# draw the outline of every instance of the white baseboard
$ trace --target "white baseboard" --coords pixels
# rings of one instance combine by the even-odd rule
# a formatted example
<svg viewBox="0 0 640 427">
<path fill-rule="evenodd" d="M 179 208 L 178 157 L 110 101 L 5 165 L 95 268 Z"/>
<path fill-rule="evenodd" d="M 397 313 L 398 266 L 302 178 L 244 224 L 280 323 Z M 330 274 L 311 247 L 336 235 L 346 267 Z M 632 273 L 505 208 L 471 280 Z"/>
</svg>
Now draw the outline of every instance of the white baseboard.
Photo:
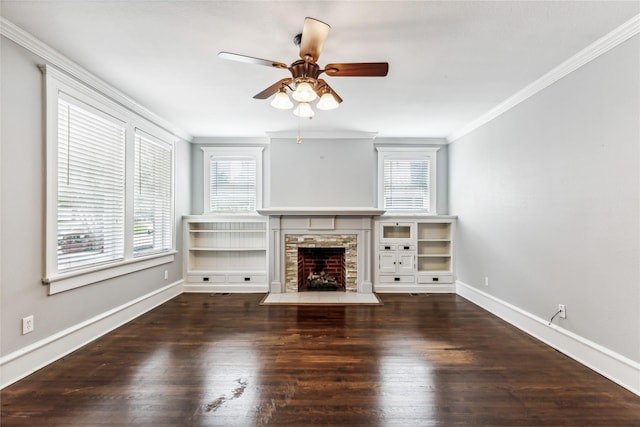
<svg viewBox="0 0 640 427">
<path fill-rule="evenodd" d="M 0 358 L 0 389 L 6 387 L 102 336 L 171 299 L 183 292 L 183 279 L 173 283 L 87 320 Z"/>
<path fill-rule="evenodd" d="M 207 284 L 199 283 L 185 283 L 184 288 L 185 293 L 269 293 L 269 286 L 266 284 L 223 284 L 205 283 Z"/>
<path fill-rule="evenodd" d="M 554 324 L 549 325 L 548 320 L 543 319 L 510 304 L 467 284 L 457 280 L 456 285 L 456 293 L 461 296 L 511 324 L 537 339 L 565 354 L 575 360 L 634 393 L 640 396 L 640 363 L 634 361 L 613 351 Z"/>
</svg>

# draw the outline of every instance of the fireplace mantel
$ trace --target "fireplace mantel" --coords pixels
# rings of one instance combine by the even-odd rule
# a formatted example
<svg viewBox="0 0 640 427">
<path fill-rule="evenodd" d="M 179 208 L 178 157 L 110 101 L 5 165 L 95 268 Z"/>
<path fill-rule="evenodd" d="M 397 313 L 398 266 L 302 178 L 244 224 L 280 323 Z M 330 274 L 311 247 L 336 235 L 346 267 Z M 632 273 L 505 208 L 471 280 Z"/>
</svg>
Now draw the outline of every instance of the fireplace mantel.
<svg viewBox="0 0 640 427">
<path fill-rule="evenodd" d="M 270 208 L 259 209 L 258 214 L 265 216 L 378 216 L 384 214 L 386 210 L 370 207 L 274 207 Z"/>
</svg>

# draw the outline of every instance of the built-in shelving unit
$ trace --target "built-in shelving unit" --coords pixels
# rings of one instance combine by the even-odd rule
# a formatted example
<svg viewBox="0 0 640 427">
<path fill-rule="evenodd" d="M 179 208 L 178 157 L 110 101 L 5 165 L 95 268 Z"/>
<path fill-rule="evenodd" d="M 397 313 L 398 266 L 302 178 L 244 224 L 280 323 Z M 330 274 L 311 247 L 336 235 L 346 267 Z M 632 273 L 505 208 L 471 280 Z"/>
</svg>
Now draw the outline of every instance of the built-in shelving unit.
<svg viewBox="0 0 640 427">
<path fill-rule="evenodd" d="M 408 219 L 403 217 L 399 219 L 387 218 L 378 220 L 376 243 L 377 268 L 375 272 L 374 291 L 379 292 L 454 292 L 454 260 L 453 256 L 455 221 L 454 217 L 419 217 Z"/>
<path fill-rule="evenodd" d="M 190 292 L 268 292 L 267 275 L 267 219 L 256 217 L 234 217 L 188 216 L 184 218 L 184 231 L 186 280 L 185 291 Z"/>
</svg>

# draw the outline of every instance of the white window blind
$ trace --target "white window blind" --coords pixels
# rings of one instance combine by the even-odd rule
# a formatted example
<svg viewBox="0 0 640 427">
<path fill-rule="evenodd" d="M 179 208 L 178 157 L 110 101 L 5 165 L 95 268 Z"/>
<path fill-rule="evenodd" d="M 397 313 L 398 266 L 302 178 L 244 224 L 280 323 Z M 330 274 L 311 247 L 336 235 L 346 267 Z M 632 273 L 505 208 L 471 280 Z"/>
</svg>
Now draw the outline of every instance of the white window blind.
<svg viewBox="0 0 640 427">
<path fill-rule="evenodd" d="M 136 132 L 135 137 L 134 206 L 133 243 L 134 255 L 138 256 L 170 250 L 172 246 L 172 167 L 173 163 L 172 154 L 173 150 L 170 144 L 159 141 L 140 132 Z"/>
<path fill-rule="evenodd" d="M 251 212 L 256 210 L 257 188 L 257 167 L 255 158 L 211 157 L 209 165 L 209 207 L 211 212 Z"/>
<path fill-rule="evenodd" d="M 391 211 L 426 211 L 430 210 L 430 166 L 430 159 L 398 159 L 386 158 L 383 163 L 383 191 L 384 209 Z"/>
<path fill-rule="evenodd" d="M 58 181 L 57 204 L 57 270 L 61 272 L 123 259 L 124 255 L 125 148 L 125 129 L 123 124 L 115 119 L 100 113 L 81 103 L 59 98 L 58 103 Z"/>
</svg>

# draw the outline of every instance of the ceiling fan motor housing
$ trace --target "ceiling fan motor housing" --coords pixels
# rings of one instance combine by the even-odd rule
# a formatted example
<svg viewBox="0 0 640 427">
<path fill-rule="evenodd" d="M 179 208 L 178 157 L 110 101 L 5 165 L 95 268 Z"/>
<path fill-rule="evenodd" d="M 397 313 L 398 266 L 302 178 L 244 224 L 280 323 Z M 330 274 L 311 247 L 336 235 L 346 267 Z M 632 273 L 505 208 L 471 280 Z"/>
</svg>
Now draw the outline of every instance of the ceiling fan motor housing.
<svg viewBox="0 0 640 427">
<path fill-rule="evenodd" d="M 298 60 L 291 64 L 289 69 L 295 82 L 299 83 L 304 81 L 316 83 L 315 82 L 322 71 L 317 64 L 312 62 L 308 62 L 304 60 Z"/>
</svg>

